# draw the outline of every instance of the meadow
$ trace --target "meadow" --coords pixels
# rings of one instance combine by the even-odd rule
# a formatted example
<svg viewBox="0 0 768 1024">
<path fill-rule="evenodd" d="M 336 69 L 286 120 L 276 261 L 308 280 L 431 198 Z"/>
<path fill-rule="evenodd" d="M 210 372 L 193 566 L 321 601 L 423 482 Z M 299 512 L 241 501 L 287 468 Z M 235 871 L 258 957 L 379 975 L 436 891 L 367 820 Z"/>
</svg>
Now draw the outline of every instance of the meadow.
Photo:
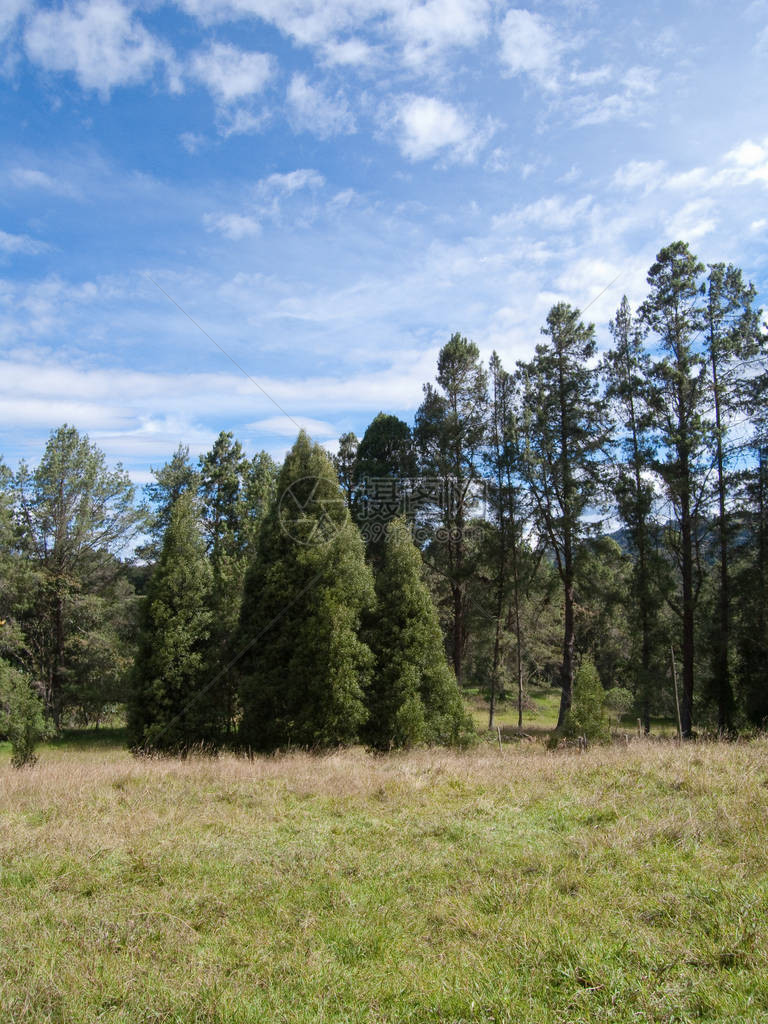
<svg viewBox="0 0 768 1024">
<path fill-rule="evenodd" d="M 119 733 L 106 731 L 44 747 L 37 767 L 18 771 L 0 754 L 0 1018 L 4 1022 L 165 1022 L 320 1022 L 437 1022 L 497 1024 L 658 1021 L 768 1022 L 768 740 L 726 745 L 642 741 L 588 750 L 547 752 L 542 743 L 484 744 L 466 753 L 432 749 L 374 757 L 358 748 L 317 756 L 295 753 L 263 758 L 134 759 L 119 746 Z"/>
</svg>

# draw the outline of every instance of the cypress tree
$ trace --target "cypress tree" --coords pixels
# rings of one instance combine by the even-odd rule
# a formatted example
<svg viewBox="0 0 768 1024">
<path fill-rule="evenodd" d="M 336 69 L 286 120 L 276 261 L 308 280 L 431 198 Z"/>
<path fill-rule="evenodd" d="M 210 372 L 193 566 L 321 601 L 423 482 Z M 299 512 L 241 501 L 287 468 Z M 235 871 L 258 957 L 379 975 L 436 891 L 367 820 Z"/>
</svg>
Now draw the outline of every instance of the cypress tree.
<svg viewBox="0 0 768 1024">
<path fill-rule="evenodd" d="M 409 747 L 419 742 L 454 743 L 466 741 L 473 731 L 472 723 L 465 712 L 455 677 L 447 662 L 437 612 L 422 576 L 422 560 L 403 519 L 397 519 L 388 524 L 380 569 L 376 579 L 376 614 L 367 635 L 375 659 L 374 670 L 367 691 L 369 718 L 362 736 L 373 748 Z"/>
<path fill-rule="evenodd" d="M 211 628 L 210 596 L 211 575 L 198 515 L 197 503 L 191 491 L 184 491 L 174 502 L 158 563 L 149 585 L 144 609 L 143 626 L 134 672 L 134 683 L 129 706 L 129 742 L 134 749 L 185 750 L 194 745 L 215 742 L 220 728 L 208 685 L 206 650 Z"/>
<path fill-rule="evenodd" d="M 239 692 L 242 711 L 240 738 L 243 746 L 263 751 L 285 746 L 326 747 L 355 741 L 366 715 L 363 690 L 372 660 L 370 650 L 358 637 L 361 616 L 374 602 L 372 570 L 365 563 L 363 542 L 352 521 L 333 466 L 327 454 L 302 431 L 282 466 L 275 497 L 260 529 L 256 554 L 246 576 L 240 626 Z"/>
</svg>

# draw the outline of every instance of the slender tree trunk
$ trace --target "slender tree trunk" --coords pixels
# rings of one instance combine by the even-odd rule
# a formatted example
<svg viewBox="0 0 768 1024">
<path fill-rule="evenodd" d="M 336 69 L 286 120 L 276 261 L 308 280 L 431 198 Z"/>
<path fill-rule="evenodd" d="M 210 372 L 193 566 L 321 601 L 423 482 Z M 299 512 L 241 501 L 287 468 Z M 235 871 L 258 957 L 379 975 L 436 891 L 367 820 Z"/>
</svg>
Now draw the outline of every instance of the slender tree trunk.
<svg viewBox="0 0 768 1024">
<path fill-rule="evenodd" d="M 695 638 L 693 572 L 693 550 L 692 527 L 688 495 L 686 491 L 683 496 L 681 520 L 682 602 L 682 696 L 681 721 L 683 738 L 690 738 L 692 734 L 694 678 Z"/>
<path fill-rule="evenodd" d="M 64 649 L 64 597 L 61 591 L 62 582 L 57 579 L 54 612 L 54 626 L 55 640 L 53 668 L 51 682 L 51 712 L 56 732 L 60 729 L 61 722 Z"/>
<path fill-rule="evenodd" d="M 716 358 L 713 350 L 711 357 L 711 362 L 716 424 L 716 450 L 718 501 L 718 531 L 720 562 L 720 586 L 718 598 L 719 627 L 717 640 L 715 672 L 718 707 L 718 726 L 720 732 L 728 731 L 732 724 L 732 693 L 729 666 L 730 626 L 730 595 L 724 459 L 722 439 L 720 391 Z"/>
<path fill-rule="evenodd" d="M 646 735 L 650 733 L 650 674 L 652 649 L 650 631 L 650 591 L 647 555 L 647 521 L 642 496 L 641 457 L 634 401 L 630 399 L 633 449 L 634 481 L 636 501 L 635 516 L 637 559 L 635 568 L 636 592 L 639 606 L 641 637 L 641 660 L 642 688 L 641 699 L 643 726 Z"/>
<path fill-rule="evenodd" d="M 522 639 L 519 600 L 518 583 L 515 579 L 514 608 L 516 647 L 517 691 L 518 723 L 518 729 L 522 731 L 523 723 L 523 699 L 524 695 L 523 680 Z"/>
<path fill-rule="evenodd" d="M 493 728 L 494 721 L 495 705 L 500 656 L 501 620 L 501 610 L 499 607 L 496 621 L 494 643 L 494 648 L 493 661 L 490 685 L 489 714 L 489 731 Z"/>
<path fill-rule="evenodd" d="M 563 658 L 561 672 L 561 700 L 557 725 L 558 729 L 562 727 L 566 716 L 572 705 L 574 668 L 575 634 L 574 601 L 574 582 L 573 559 L 570 538 L 568 538 L 564 550 L 564 627 Z"/>
</svg>

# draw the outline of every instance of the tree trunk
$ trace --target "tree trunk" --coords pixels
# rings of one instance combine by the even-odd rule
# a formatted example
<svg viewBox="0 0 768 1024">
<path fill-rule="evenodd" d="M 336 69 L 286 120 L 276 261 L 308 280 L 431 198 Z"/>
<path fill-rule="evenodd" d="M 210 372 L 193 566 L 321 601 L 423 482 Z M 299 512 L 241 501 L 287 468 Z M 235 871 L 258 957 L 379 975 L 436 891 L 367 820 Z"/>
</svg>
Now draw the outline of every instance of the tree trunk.
<svg viewBox="0 0 768 1024">
<path fill-rule="evenodd" d="M 715 673 L 718 708 L 718 726 L 721 733 L 730 730 L 732 723 L 732 706 L 733 698 L 729 671 L 730 607 L 728 550 L 724 458 L 722 440 L 720 396 L 716 359 L 713 351 L 711 359 L 716 425 L 716 451 L 718 498 L 718 531 L 720 562 L 720 588 L 718 598 L 719 626 L 717 639 Z"/>
<path fill-rule="evenodd" d="M 53 666 L 51 682 L 50 709 L 56 731 L 60 731 L 62 710 L 63 686 L 64 634 L 64 599 L 61 589 L 62 585 L 60 580 L 57 580 L 54 610 L 54 629 L 55 641 Z"/>
<path fill-rule="evenodd" d="M 574 662 L 575 640 L 574 605 L 574 590 L 572 556 L 571 551 L 567 548 L 565 556 L 564 599 L 564 627 L 563 660 L 561 670 L 561 700 L 557 725 L 558 730 L 563 726 L 567 712 L 571 709 L 573 694 Z"/>
<path fill-rule="evenodd" d="M 693 546 L 691 516 L 686 493 L 683 498 L 681 521 L 682 571 L 682 684 L 681 730 L 683 738 L 687 739 L 692 737 L 695 641 L 693 577 Z"/>
</svg>

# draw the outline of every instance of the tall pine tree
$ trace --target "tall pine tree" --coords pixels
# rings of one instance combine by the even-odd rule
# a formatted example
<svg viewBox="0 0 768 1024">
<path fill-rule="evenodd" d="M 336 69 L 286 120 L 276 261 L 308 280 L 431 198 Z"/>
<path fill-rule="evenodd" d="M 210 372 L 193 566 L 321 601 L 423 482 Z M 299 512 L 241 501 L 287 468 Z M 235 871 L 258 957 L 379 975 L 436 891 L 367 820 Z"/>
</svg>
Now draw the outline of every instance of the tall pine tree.
<svg viewBox="0 0 768 1024">
<path fill-rule="evenodd" d="M 524 388 L 524 474 L 535 504 L 538 531 L 555 561 L 563 589 L 564 623 L 561 674 L 562 694 L 557 728 L 562 726 L 572 702 L 574 671 L 575 631 L 575 558 L 577 546 L 585 531 L 584 515 L 598 495 L 609 432 L 603 404 L 598 395 L 598 374 L 592 363 L 595 352 L 594 326 L 584 324 L 578 310 L 565 303 L 552 306 L 542 333 L 550 340 L 537 346 L 533 361 L 519 365 Z"/>
</svg>

